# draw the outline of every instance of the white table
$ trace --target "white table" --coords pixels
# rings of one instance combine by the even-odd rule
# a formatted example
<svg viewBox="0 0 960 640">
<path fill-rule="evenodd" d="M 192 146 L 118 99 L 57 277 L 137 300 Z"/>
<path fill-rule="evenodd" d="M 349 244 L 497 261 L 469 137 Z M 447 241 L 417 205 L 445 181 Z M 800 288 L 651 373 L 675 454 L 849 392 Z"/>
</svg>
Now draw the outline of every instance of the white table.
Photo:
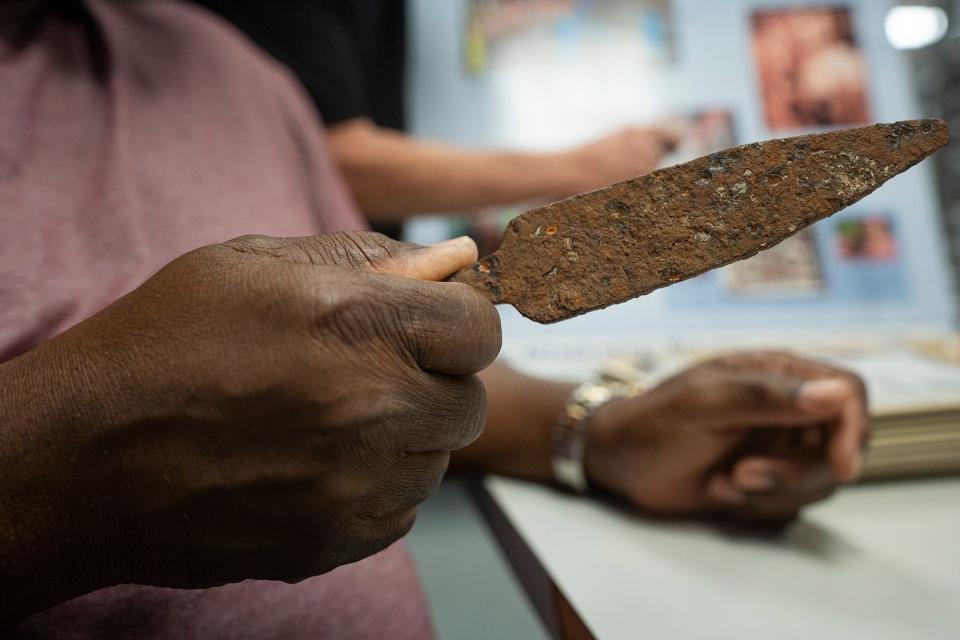
<svg viewBox="0 0 960 640">
<path fill-rule="evenodd" d="M 550 611 L 549 588 L 563 597 L 595 638 L 783 640 L 960 640 L 960 479 L 926 480 L 852 487 L 806 512 L 802 519 L 777 538 L 733 534 L 702 523 L 665 522 L 641 518 L 624 509 L 585 498 L 564 495 L 549 488 L 491 476 L 478 487 L 479 501 L 532 599 L 554 635 L 570 637 L 569 625 L 557 624 Z"/>
</svg>

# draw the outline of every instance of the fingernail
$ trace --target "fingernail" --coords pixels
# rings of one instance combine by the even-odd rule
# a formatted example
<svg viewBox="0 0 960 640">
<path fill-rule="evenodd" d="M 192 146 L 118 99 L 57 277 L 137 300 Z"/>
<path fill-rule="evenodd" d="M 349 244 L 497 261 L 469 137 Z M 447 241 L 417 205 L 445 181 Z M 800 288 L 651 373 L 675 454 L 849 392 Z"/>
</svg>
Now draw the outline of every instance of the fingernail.
<svg viewBox="0 0 960 640">
<path fill-rule="evenodd" d="M 814 411 L 832 407 L 844 400 L 848 393 L 848 386 L 845 380 L 838 378 L 832 378 L 808 381 L 802 384 L 797 394 L 797 401 L 801 408 Z"/>
<path fill-rule="evenodd" d="M 446 247 L 456 247 L 473 245 L 474 241 L 469 236 L 463 235 L 450 239 L 432 244 L 431 247 L 439 248 Z"/>
</svg>

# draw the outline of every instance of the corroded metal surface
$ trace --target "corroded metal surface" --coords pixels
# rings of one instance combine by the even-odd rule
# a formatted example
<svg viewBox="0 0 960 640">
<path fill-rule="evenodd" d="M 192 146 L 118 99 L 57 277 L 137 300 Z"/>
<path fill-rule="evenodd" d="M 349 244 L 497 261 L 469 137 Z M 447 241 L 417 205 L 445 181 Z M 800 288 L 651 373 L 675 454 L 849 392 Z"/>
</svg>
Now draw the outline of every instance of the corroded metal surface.
<svg viewBox="0 0 960 640">
<path fill-rule="evenodd" d="M 949 132 L 943 120 L 907 121 L 750 144 L 733 148 L 525 212 L 510 222 L 500 249 L 450 278 L 474 286 L 495 303 L 512 303 L 524 316 L 548 324 L 624 301 L 752 255 L 779 242 L 803 228 L 854 203 L 949 142 Z"/>
</svg>

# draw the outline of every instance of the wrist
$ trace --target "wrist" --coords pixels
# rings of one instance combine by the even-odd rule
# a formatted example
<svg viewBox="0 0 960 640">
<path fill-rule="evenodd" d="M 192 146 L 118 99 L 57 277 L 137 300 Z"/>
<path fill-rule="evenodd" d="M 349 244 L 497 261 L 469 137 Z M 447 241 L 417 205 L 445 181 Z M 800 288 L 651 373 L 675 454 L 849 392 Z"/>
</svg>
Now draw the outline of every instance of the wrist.
<svg viewBox="0 0 960 640">
<path fill-rule="evenodd" d="M 90 483 L 88 469 L 107 467 L 107 461 L 89 458 L 77 434 L 92 434 L 95 426 L 87 422 L 86 403 L 79 403 L 77 389 L 86 387 L 71 359 L 55 340 L 0 366 L 0 499 L 2 538 L 0 542 L 0 584 L 5 595 L 0 604 L 0 624 L 9 624 L 62 601 L 113 583 L 109 571 L 112 554 L 102 537 L 102 522 L 111 511 L 100 503 L 110 487 Z"/>
<path fill-rule="evenodd" d="M 652 511 L 663 511 L 667 506 L 663 501 L 664 492 L 675 479 L 665 461 L 677 459 L 677 451 L 667 455 L 663 449 L 665 435 L 669 439 L 671 421 L 664 421 L 654 394 L 639 397 L 614 399 L 599 410 L 591 427 L 586 449 L 585 466 L 588 479 L 592 485 L 622 497 L 635 506 Z"/>
<path fill-rule="evenodd" d="M 487 391 L 488 407 L 487 420 L 483 434 L 473 443 L 464 449 L 454 452 L 451 461 L 451 471 L 497 473 L 544 482 L 552 480 L 551 455 L 551 431 L 555 425 L 557 415 L 576 385 L 543 380 L 520 373 L 501 362 L 497 362 L 480 374 Z"/>
<path fill-rule="evenodd" d="M 609 477 L 616 457 L 618 446 L 622 446 L 623 438 L 621 431 L 623 422 L 618 416 L 623 405 L 631 400 L 627 398 L 620 397 L 609 400 L 595 412 L 589 428 L 586 433 L 584 456 L 584 469 L 587 479 L 591 485 L 608 490 L 614 489 Z"/>
<path fill-rule="evenodd" d="M 552 432 L 553 459 L 552 463 L 554 479 L 561 485 L 578 492 L 586 491 L 590 482 L 596 484 L 598 460 L 603 460 L 611 444 L 618 439 L 619 422 L 598 418 L 598 414 L 607 415 L 622 402 L 641 393 L 644 387 L 636 382 L 625 382 L 608 378 L 600 381 L 583 383 L 570 394 Z"/>
</svg>

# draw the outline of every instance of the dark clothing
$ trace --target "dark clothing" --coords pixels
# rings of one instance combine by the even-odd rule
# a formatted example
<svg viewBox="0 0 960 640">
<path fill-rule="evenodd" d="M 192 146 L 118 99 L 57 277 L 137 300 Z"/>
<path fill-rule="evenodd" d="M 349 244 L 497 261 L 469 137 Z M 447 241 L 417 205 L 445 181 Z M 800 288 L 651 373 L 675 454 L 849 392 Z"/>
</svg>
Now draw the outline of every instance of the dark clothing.
<svg viewBox="0 0 960 640">
<path fill-rule="evenodd" d="M 293 71 L 316 103 L 323 118 L 328 125 L 358 117 L 368 117 L 380 126 L 403 130 L 405 126 L 404 87 L 406 24 L 404 0 L 192 0 L 227 19 L 262 48 Z"/>
</svg>

